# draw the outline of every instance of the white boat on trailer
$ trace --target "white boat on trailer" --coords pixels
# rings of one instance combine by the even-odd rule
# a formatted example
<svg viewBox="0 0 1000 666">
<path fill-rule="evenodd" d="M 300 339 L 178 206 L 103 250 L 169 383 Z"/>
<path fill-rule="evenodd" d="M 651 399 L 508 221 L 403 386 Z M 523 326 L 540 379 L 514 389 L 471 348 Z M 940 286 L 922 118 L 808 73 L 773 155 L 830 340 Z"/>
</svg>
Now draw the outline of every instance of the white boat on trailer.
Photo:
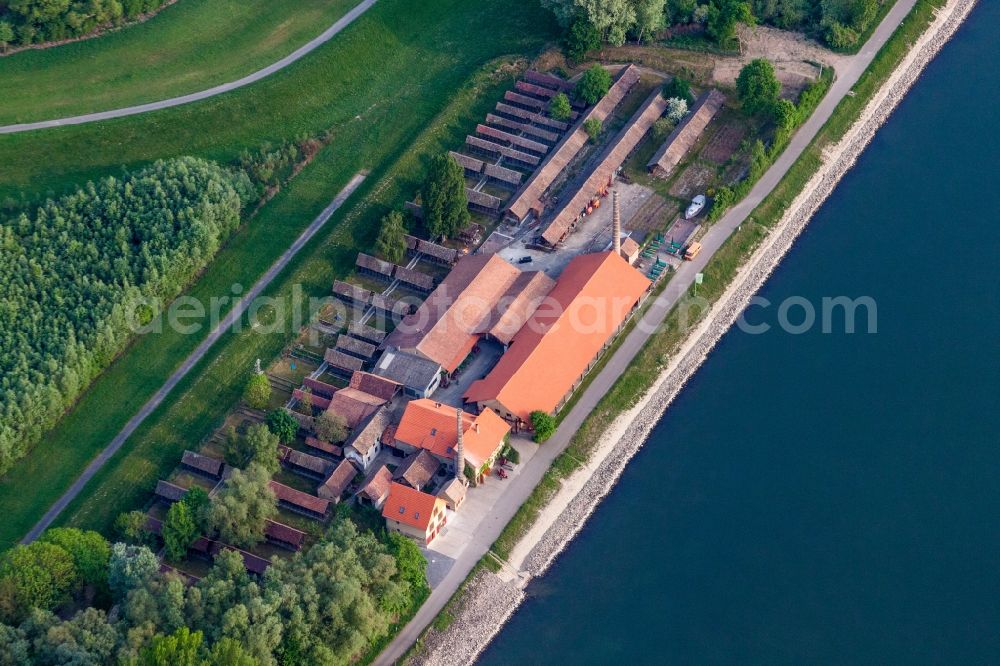
<svg viewBox="0 0 1000 666">
<path fill-rule="evenodd" d="M 693 198 L 691 203 L 685 211 L 685 219 L 691 219 L 699 214 L 704 208 L 707 202 L 705 195 L 698 195 Z"/>
</svg>

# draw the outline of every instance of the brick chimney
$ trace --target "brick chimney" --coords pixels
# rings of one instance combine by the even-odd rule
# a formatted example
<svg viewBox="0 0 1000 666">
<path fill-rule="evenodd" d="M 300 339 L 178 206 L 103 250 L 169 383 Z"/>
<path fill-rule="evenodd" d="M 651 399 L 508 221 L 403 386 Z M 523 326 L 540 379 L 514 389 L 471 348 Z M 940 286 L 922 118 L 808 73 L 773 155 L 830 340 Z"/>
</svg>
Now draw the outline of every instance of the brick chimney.
<svg viewBox="0 0 1000 666">
<path fill-rule="evenodd" d="M 455 473 L 455 477 L 464 483 L 464 470 L 465 462 L 464 455 L 462 409 L 456 409 L 457 435 L 457 439 L 455 457 L 455 462 L 456 468 Z"/>
<path fill-rule="evenodd" d="M 613 251 L 617 256 L 621 257 L 621 229 L 620 210 L 618 192 L 617 190 L 613 190 Z"/>
</svg>

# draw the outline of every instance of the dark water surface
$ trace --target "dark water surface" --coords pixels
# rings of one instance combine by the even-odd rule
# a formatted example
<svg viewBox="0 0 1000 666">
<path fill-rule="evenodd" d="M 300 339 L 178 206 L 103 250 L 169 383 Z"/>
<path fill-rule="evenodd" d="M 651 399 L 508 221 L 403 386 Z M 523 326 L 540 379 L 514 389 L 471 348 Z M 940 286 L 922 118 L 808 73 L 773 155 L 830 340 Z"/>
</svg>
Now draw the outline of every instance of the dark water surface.
<svg viewBox="0 0 1000 666">
<path fill-rule="evenodd" d="M 1000 1 L 983 0 L 953 41 L 942 51 L 761 292 L 774 303 L 799 295 L 818 305 L 822 296 L 872 296 L 878 305 L 878 334 L 811 333 L 729 333 L 669 411 L 609 497 L 545 577 L 531 584 L 528 600 L 483 656 L 482 664 L 563 663 L 1000 663 Z M 776 307 L 753 311 L 752 321 L 776 323 Z"/>
</svg>

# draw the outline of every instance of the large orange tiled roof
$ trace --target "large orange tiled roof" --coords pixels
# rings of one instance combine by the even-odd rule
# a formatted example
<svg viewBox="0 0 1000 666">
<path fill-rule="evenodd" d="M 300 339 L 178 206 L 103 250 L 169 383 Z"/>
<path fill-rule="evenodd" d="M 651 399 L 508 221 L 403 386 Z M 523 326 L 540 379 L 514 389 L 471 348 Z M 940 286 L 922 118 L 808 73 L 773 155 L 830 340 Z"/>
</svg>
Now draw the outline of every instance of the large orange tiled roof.
<svg viewBox="0 0 1000 666">
<path fill-rule="evenodd" d="M 430 399 L 420 399 L 409 402 L 395 433 L 396 440 L 428 451 L 442 458 L 454 458 L 457 441 L 456 408 Z M 478 468 L 491 456 L 510 430 L 510 426 L 493 410 L 487 409 L 477 416 L 462 411 L 464 457 L 473 467 Z"/>
<path fill-rule="evenodd" d="M 399 483 L 393 482 L 390 487 L 389 495 L 383 507 L 382 512 L 383 517 L 426 531 L 428 527 L 435 508 L 438 503 L 444 506 L 444 500 L 429 494 L 421 492 Z"/>
<path fill-rule="evenodd" d="M 533 314 L 538 306 L 555 285 L 555 281 L 540 270 L 520 274 L 501 300 L 500 306 L 494 314 L 494 322 L 489 331 L 491 335 L 504 344 L 508 344 Z"/>
<path fill-rule="evenodd" d="M 327 410 L 343 417 L 350 428 L 355 429 L 368 417 L 376 411 L 381 405 L 385 404 L 386 400 L 351 387 L 346 387 L 337 391 L 330 400 Z"/>
<path fill-rule="evenodd" d="M 470 403 L 496 400 L 512 413 L 527 422 L 533 410 L 554 411 L 600 350 L 626 318 L 633 307 L 650 285 L 650 281 L 612 251 L 578 256 L 570 262 L 546 300 L 513 340 L 510 347 L 487 377 L 473 383 L 464 396 Z"/>
<path fill-rule="evenodd" d="M 386 340 L 387 344 L 411 353 L 415 352 L 439 364 L 448 372 L 454 371 L 475 345 L 481 335 L 487 332 L 493 311 L 501 297 L 520 274 L 518 269 L 497 255 L 471 255 L 462 258 L 413 315 L 408 315 Z"/>
</svg>

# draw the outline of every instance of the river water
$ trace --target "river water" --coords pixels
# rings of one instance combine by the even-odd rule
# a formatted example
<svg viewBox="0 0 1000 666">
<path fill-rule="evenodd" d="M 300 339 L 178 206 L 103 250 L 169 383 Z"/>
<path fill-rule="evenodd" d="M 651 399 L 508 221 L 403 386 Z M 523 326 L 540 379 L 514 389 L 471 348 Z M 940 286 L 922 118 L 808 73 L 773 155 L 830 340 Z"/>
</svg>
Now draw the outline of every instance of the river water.
<svg viewBox="0 0 1000 666">
<path fill-rule="evenodd" d="M 1000 2 L 984 0 L 923 75 L 760 293 L 774 305 L 751 309 L 747 320 L 774 326 L 767 334 L 731 330 L 667 413 L 612 493 L 546 575 L 530 584 L 528 599 L 481 658 L 483 664 L 738 663 L 997 663 L 1000 659 L 1000 69 Z M 877 304 L 877 333 L 845 334 L 842 316 L 825 335 L 819 322 L 822 297 L 871 297 Z M 810 332 L 794 335 L 779 330 L 778 303 L 799 296 L 814 304 L 819 320 Z M 803 309 L 795 305 L 788 319 L 801 322 Z"/>
</svg>

